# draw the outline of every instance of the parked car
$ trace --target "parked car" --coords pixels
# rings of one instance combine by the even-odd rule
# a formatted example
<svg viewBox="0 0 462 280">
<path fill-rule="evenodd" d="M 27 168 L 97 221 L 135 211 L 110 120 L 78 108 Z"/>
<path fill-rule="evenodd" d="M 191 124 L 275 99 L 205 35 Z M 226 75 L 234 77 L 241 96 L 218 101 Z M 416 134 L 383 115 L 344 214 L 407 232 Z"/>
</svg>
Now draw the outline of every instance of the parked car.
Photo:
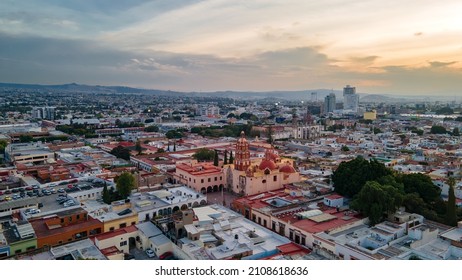
<svg viewBox="0 0 462 280">
<path fill-rule="evenodd" d="M 50 190 L 51 194 L 56 194 L 57 193 L 56 189 L 52 189 Z"/>
<path fill-rule="evenodd" d="M 148 257 L 153 258 L 155 255 L 154 251 L 151 249 L 149 248 L 145 250 L 145 254 L 146 253 Z"/>
<path fill-rule="evenodd" d="M 159 259 L 162 260 L 168 260 L 173 258 L 174 257 L 172 252 L 168 251 L 170 252 L 167 252 L 159 256 Z"/>
</svg>

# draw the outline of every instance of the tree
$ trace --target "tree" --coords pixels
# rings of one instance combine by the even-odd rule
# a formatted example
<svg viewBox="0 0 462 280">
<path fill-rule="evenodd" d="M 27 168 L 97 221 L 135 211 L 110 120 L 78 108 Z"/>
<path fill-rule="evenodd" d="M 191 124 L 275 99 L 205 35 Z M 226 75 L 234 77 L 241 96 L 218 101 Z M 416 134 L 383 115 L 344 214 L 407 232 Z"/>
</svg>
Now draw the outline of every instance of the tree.
<svg viewBox="0 0 462 280">
<path fill-rule="evenodd" d="M 173 151 L 175 152 L 176 150 L 176 140 L 174 143 Z"/>
<path fill-rule="evenodd" d="M 171 130 L 166 133 L 166 137 L 169 139 L 178 139 L 184 137 L 183 133 L 181 131 L 177 130 Z"/>
<path fill-rule="evenodd" d="M 403 200 L 402 194 L 397 189 L 392 186 L 387 185 L 383 186 L 375 181 L 367 181 L 352 203 L 352 208 L 359 210 L 369 218 L 371 225 L 374 225 L 381 222 L 384 213 L 390 214 L 395 212 L 401 205 Z"/>
<path fill-rule="evenodd" d="M 268 128 L 267 135 L 268 140 L 266 141 L 270 144 L 272 144 L 273 140 L 272 135 L 273 132 L 271 124 Z"/>
<path fill-rule="evenodd" d="M 7 141 L 2 139 L 1 141 L 0 139 L 0 153 L 3 154 L 5 150 L 6 146 L 7 148 L 8 143 Z"/>
<path fill-rule="evenodd" d="M 114 155 L 119 158 L 125 159 L 126 160 L 130 160 L 130 151 L 126 148 L 120 145 L 112 149 L 110 153 Z"/>
<path fill-rule="evenodd" d="M 345 145 L 344 144 L 341 148 L 341 149 L 343 152 L 347 152 L 350 151 L 349 147 Z"/>
<path fill-rule="evenodd" d="M 116 189 L 119 194 L 123 199 L 127 198 L 130 194 L 135 185 L 135 178 L 132 174 L 127 172 L 123 172 L 119 177 L 117 180 L 116 185 Z"/>
<path fill-rule="evenodd" d="M 142 154 L 142 150 L 144 149 L 142 149 L 140 141 L 139 140 L 136 142 L 135 149 L 138 153 L 138 155 Z"/>
<path fill-rule="evenodd" d="M 446 134 L 447 132 L 445 128 L 446 127 L 435 125 L 431 127 L 431 133 L 434 134 Z"/>
<path fill-rule="evenodd" d="M 148 126 L 144 128 L 144 131 L 147 132 L 157 132 L 159 131 L 159 127 L 155 126 Z"/>
<path fill-rule="evenodd" d="M 158 148 L 156 152 L 157 153 L 165 153 L 165 150 L 162 148 Z"/>
<path fill-rule="evenodd" d="M 229 164 L 233 164 L 233 160 L 234 161 L 232 150 L 230 153 Z"/>
<path fill-rule="evenodd" d="M 215 149 L 214 158 L 214 166 L 218 166 L 219 164 L 219 158 L 218 153 Z"/>
<path fill-rule="evenodd" d="M 397 181 L 403 184 L 404 188 L 404 192 L 407 194 L 413 193 L 417 193 L 423 200 L 427 204 L 432 204 L 441 199 L 440 197 L 441 189 L 434 185 L 430 177 L 426 175 L 422 174 L 401 174 L 397 176 Z"/>
<path fill-rule="evenodd" d="M 439 115 L 450 115 L 454 114 L 453 108 L 452 110 L 450 107 L 444 107 L 442 108 L 441 108 L 435 111 L 436 114 Z"/>
<path fill-rule="evenodd" d="M 458 127 L 455 127 L 453 130 L 452 135 L 455 136 L 460 136 L 460 132 Z"/>
<path fill-rule="evenodd" d="M 213 160 L 215 156 L 215 152 L 212 150 L 207 149 L 205 148 L 201 148 L 193 154 L 193 158 L 197 159 L 199 161 L 209 161 Z"/>
<path fill-rule="evenodd" d="M 367 161 L 363 157 L 359 157 L 347 162 L 342 162 L 332 176 L 332 180 L 334 184 L 335 191 L 342 195 L 352 198 L 358 193 L 367 181 L 375 181 L 381 177 L 389 175 L 392 175 L 392 171 L 384 165 L 376 160 Z"/>
<path fill-rule="evenodd" d="M 454 191 L 455 181 L 454 177 L 450 177 L 447 182 L 449 186 L 448 199 L 447 203 L 446 220 L 446 224 L 452 226 L 457 226 L 456 202 Z"/>
<path fill-rule="evenodd" d="M 30 135 L 20 135 L 19 137 L 19 141 L 22 143 L 26 143 L 31 142 L 33 141 L 33 137 Z"/>
<path fill-rule="evenodd" d="M 228 159 L 227 150 L 225 150 L 224 155 L 224 163 L 225 165 L 228 164 Z"/>
<path fill-rule="evenodd" d="M 109 204 L 111 203 L 111 197 L 109 192 L 107 188 L 107 185 L 106 182 L 103 188 L 102 194 L 102 198 L 104 203 Z"/>
</svg>

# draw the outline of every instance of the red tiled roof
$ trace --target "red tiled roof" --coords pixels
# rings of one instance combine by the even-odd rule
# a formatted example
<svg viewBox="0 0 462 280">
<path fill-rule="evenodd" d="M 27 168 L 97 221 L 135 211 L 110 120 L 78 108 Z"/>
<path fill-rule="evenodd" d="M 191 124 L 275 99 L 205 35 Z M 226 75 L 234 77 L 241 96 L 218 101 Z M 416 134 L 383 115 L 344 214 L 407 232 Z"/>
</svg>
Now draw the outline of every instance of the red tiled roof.
<svg viewBox="0 0 462 280">
<path fill-rule="evenodd" d="M 337 199 L 343 198 L 343 196 L 336 194 L 332 194 L 332 195 L 325 197 L 332 200 Z"/>
<path fill-rule="evenodd" d="M 122 251 L 121 251 L 114 246 L 113 246 L 100 250 L 103 255 L 108 256 L 122 253 Z"/>
</svg>

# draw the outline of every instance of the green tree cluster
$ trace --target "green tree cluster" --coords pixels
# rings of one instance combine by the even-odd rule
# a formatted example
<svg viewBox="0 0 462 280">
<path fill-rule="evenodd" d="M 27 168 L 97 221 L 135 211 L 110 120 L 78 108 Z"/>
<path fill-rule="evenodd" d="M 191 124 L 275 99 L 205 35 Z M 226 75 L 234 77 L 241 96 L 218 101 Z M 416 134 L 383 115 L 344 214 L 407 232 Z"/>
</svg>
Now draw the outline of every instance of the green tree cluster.
<svg viewBox="0 0 462 280">
<path fill-rule="evenodd" d="M 144 128 L 144 131 L 147 132 L 157 132 L 159 131 L 159 127 L 155 126 L 148 126 Z"/>
<path fill-rule="evenodd" d="M 166 133 L 166 137 L 169 139 L 178 139 L 184 137 L 183 131 L 181 130 L 170 130 Z"/>
<path fill-rule="evenodd" d="M 367 161 L 362 157 L 358 157 L 348 162 L 342 162 L 332 176 L 332 180 L 336 191 L 340 194 L 351 198 L 358 194 L 364 184 L 368 181 L 373 181 L 378 179 L 378 178 L 392 174 L 391 170 L 390 170 L 376 160 Z"/>
<path fill-rule="evenodd" d="M 452 224 L 449 220 L 453 221 L 453 218 L 448 218 L 448 216 L 454 216 L 453 211 L 450 207 L 449 203 L 445 203 L 440 197 L 441 191 L 438 187 L 434 185 L 430 177 L 423 174 L 397 174 L 388 169 L 382 164 L 375 160 L 368 161 L 360 157 L 356 159 L 340 164 L 337 170 L 332 174 L 332 179 L 336 191 L 341 194 L 347 197 L 353 198 L 352 207 L 360 211 L 369 217 L 372 224 L 379 222 L 385 213 L 390 213 L 395 210 L 400 206 L 404 206 L 408 212 L 420 214 L 428 219 L 444 223 Z"/>
<path fill-rule="evenodd" d="M 445 134 L 447 133 L 447 129 L 446 131 L 445 127 L 437 125 L 435 125 L 431 127 L 431 133 L 434 134 Z"/>
<path fill-rule="evenodd" d="M 374 225 L 382 221 L 383 214 L 385 213 L 389 214 L 393 213 L 402 205 L 403 197 L 397 188 L 391 185 L 383 185 L 375 181 L 367 181 L 351 204 L 352 208 L 361 211 L 365 215 L 369 217 L 370 224 Z"/>
<path fill-rule="evenodd" d="M 125 159 L 126 160 L 130 160 L 130 151 L 126 148 L 120 145 L 112 149 L 110 153 L 119 158 Z"/>
<path fill-rule="evenodd" d="M 193 158 L 194 158 L 199 161 L 210 161 L 214 159 L 215 157 L 215 151 L 207 149 L 208 148 L 202 148 L 198 150 L 193 154 Z"/>
</svg>

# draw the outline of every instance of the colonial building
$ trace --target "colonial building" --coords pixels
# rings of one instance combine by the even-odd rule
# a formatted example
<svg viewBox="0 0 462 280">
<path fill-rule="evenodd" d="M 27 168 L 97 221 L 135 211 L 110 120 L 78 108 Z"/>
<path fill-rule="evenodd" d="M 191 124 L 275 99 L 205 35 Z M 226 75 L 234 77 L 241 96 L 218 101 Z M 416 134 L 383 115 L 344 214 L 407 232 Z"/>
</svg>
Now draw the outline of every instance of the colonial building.
<svg viewBox="0 0 462 280">
<path fill-rule="evenodd" d="M 278 156 L 272 148 L 267 148 L 265 154 L 264 158 L 259 158 L 252 160 L 250 158 L 249 144 L 245 137 L 243 131 L 240 138 L 236 144 L 235 159 L 234 164 L 230 164 L 224 167 L 227 180 L 227 185 L 229 189 L 236 193 L 244 195 L 250 195 L 279 189 L 283 186 L 300 180 L 300 174 L 294 169 L 294 161 L 291 159 L 283 159 Z"/>
</svg>

